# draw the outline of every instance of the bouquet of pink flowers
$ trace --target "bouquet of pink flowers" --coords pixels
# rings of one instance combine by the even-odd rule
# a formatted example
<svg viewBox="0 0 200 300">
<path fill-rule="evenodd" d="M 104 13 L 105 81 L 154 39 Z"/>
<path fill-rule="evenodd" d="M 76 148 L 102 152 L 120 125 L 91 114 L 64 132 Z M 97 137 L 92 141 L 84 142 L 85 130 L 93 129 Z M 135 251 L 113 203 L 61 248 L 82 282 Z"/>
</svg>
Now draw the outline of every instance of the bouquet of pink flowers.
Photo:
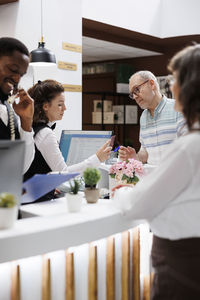
<svg viewBox="0 0 200 300">
<path fill-rule="evenodd" d="M 126 161 L 118 162 L 110 167 L 109 172 L 109 176 L 110 174 L 111 178 L 115 178 L 119 183 L 130 184 L 136 184 L 139 180 L 138 176 L 140 176 L 144 174 L 143 166 L 142 162 L 139 161 L 134 159 L 129 159 Z"/>
</svg>

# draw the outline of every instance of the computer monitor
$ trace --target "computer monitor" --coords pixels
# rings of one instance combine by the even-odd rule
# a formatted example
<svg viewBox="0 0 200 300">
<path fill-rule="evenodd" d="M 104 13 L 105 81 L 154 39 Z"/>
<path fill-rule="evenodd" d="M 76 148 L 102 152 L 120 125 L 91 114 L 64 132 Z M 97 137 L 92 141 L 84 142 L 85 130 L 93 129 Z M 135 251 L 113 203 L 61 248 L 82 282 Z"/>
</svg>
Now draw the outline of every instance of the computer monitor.
<svg viewBox="0 0 200 300">
<path fill-rule="evenodd" d="M 90 156 L 96 153 L 96 152 L 112 135 L 112 131 L 93 131 L 71 130 L 63 130 L 62 133 L 60 141 L 60 149 L 64 158 L 65 161 L 68 166 L 81 162 L 86 159 Z"/>
<path fill-rule="evenodd" d="M 24 165 L 24 157 L 25 145 L 24 141 L 20 141 L 18 140 L 14 141 L 6 140 L 1 140 L 0 143 L 0 193 L 5 192 L 11 193 L 14 194 L 18 202 L 19 205 L 20 203 L 21 196 L 22 190 L 23 169 Z"/>
</svg>

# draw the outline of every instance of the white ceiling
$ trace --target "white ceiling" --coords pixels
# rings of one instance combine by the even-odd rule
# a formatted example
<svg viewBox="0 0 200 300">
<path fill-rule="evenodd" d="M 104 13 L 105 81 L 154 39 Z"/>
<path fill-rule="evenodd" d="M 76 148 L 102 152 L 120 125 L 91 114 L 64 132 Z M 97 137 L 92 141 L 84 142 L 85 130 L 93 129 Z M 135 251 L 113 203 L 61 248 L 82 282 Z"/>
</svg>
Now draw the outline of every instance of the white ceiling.
<svg viewBox="0 0 200 300">
<path fill-rule="evenodd" d="M 102 61 L 107 60 L 122 59 L 138 57 L 150 56 L 162 54 L 160 53 L 132 47 L 114 43 L 96 39 L 87 37 L 83 37 L 82 43 L 83 47 L 83 62 L 87 62 Z"/>
</svg>

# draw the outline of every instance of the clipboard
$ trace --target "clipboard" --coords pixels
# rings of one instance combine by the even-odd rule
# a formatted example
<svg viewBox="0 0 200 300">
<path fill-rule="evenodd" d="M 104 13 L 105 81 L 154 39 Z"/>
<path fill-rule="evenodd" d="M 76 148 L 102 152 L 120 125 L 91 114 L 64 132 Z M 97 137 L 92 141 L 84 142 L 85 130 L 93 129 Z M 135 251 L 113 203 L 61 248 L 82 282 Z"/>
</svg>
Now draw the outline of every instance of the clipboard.
<svg viewBox="0 0 200 300">
<path fill-rule="evenodd" d="M 23 183 L 22 187 L 24 193 L 21 198 L 21 204 L 31 203 L 42 196 L 54 189 L 62 183 L 66 181 L 68 181 L 73 178 L 80 174 L 81 173 L 59 173 L 55 174 L 48 173 L 50 174 L 36 174 L 32 177 Z"/>
</svg>

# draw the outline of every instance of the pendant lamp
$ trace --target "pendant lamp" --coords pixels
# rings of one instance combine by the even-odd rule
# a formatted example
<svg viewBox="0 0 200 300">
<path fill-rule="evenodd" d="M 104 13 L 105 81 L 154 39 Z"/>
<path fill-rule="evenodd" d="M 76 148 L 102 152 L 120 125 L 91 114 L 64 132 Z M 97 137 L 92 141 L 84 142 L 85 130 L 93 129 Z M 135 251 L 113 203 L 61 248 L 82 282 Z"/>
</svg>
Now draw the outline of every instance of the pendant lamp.
<svg viewBox="0 0 200 300">
<path fill-rule="evenodd" d="M 43 0 L 41 0 L 41 39 L 39 43 L 38 44 L 38 48 L 32 51 L 31 52 L 31 64 L 38 63 L 51 63 L 55 64 L 56 62 L 55 54 L 52 51 L 45 48 L 45 44 L 43 36 Z"/>
</svg>

